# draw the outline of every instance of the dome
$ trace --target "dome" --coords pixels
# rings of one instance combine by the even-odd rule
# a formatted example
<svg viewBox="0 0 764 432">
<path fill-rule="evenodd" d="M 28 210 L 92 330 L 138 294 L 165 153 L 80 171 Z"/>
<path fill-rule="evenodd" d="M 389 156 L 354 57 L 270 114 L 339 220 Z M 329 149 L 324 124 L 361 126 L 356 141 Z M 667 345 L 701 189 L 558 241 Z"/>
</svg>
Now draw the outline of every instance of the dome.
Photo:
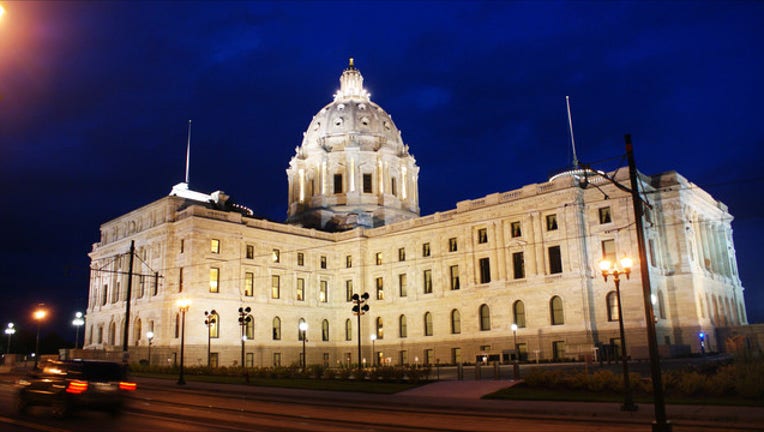
<svg viewBox="0 0 764 432">
<path fill-rule="evenodd" d="M 289 183 L 288 223 L 328 230 L 343 230 L 358 227 L 372 227 L 419 216 L 417 183 L 419 170 L 390 115 L 370 99 L 370 95 L 363 85 L 363 77 L 351 58 L 349 64 L 340 77 L 340 88 L 334 96 L 333 101 L 322 108 L 313 118 L 303 136 L 301 145 L 297 147 L 287 172 Z"/>
</svg>

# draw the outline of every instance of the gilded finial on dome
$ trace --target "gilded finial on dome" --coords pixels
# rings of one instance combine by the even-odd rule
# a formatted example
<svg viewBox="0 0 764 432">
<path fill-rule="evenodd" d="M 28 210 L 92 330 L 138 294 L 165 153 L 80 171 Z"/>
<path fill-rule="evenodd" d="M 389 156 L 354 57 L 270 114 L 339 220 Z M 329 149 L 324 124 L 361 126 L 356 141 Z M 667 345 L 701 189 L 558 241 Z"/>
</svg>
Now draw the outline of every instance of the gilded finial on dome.
<svg viewBox="0 0 764 432">
<path fill-rule="evenodd" d="M 352 69 L 351 70 L 355 69 L 354 64 L 354 59 L 355 58 L 351 57 L 349 59 L 349 64 L 348 69 Z"/>
</svg>

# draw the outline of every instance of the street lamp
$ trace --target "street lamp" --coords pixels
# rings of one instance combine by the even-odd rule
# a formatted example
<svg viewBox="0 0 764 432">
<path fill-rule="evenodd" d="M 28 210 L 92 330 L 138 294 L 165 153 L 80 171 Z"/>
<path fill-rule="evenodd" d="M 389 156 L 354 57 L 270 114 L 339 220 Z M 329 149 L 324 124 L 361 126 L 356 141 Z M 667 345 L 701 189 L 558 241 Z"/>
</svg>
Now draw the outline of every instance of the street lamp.
<svg viewBox="0 0 764 432">
<path fill-rule="evenodd" d="M 373 333 L 370 337 L 372 342 L 371 364 L 371 365 L 376 367 L 377 359 L 375 349 L 375 342 L 377 339 L 377 335 Z"/>
<path fill-rule="evenodd" d="M 146 332 L 146 336 L 148 341 L 148 365 L 150 368 L 151 364 L 151 350 L 153 339 L 155 335 L 152 331 Z"/>
<path fill-rule="evenodd" d="M 245 368 L 245 342 L 247 337 L 245 333 L 246 326 L 252 321 L 252 316 L 250 315 L 251 309 L 248 305 L 247 307 L 242 307 L 238 308 L 239 316 L 238 320 L 241 327 L 241 364 L 242 368 Z"/>
<path fill-rule="evenodd" d="M 178 385 L 185 385 L 186 383 L 184 376 L 184 355 L 185 333 L 185 319 L 186 313 L 190 307 L 191 301 L 186 299 L 178 300 L 177 305 L 181 313 L 181 334 L 180 357 L 180 367 L 179 378 L 177 382 Z"/>
<path fill-rule="evenodd" d="M 76 311 L 74 320 L 72 321 L 72 325 L 74 325 L 76 329 L 75 343 L 74 348 L 77 349 L 79 345 L 78 343 L 78 339 L 79 331 L 80 327 L 84 325 L 85 322 L 83 317 L 83 313 L 81 312 L 77 312 Z"/>
<path fill-rule="evenodd" d="M 207 362 L 207 367 L 209 368 L 211 364 L 211 334 L 212 326 L 217 324 L 217 313 L 213 308 L 210 312 L 206 311 L 204 312 L 205 318 L 204 324 L 207 326 L 208 332 L 208 339 Z"/>
<path fill-rule="evenodd" d="M 514 352 L 513 375 L 513 379 L 518 381 L 519 377 L 519 362 L 518 364 L 519 357 L 519 353 L 517 341 L 517 333 L 518 327 L 516 323 L 511 324 L 511 329 L 513 333 L 514 341 Z"/>
<path fill-rule="evenodd" d="M 361 323 L 360 319 L 361 315 L 365 314 L 369 309 L 369 305 L 364 303 L 369 299 L 369 293 L 364 293 L 361 295 L 357 294 L 353 294 L 351 298 L 352 302 L 356 304 L 352 308 L 353 314 L 357 316 L 358 336 L 358 355 L 359 367 L 362 367 L 361 358 Z"/>
<path fill-rule="evenodd" d="M 35 354 L 34 369 L 38 369 L 39 355 L 39 343 L 40 327 L 42 320 L 44 320 L 47 315 L 47 311 L 42 307 L 45 305 L 40 304 L 36 310 L 34 311 L 33 316 L 34 320 L 37 321 L 36 343 L 35 346 Z"/>
<path fill-rule="evenodd" d="M 631 258 L 625 257 L 620 260 L 620 269 L 613 263 L 608 260 L 601 260 L 600 267 L 603 278 L 607 283 L 608 276 L 612 275 L 616 290 L 616 295 L 618 311 L 618 317 L 621 345 L 621 353 L 623 369 L 624 383 L 624 403 L 621 408 L 624 411 L 636 411 L 638 407 L 634 404 L 631 392 L 628 367 L 626 346 L 620 290 L 620 275 L 624 274 L 628 280 L 631 271 L 632 263 Z"/>
<path fill-rule="evenodd" d="M 302 358 L 301 365 L 304 371 L 306 368 L 307 363 L 306 354 L 306 332 L 308 328 L 308 323 L 302 320 L 299 324 L 300 335 L 302 342 Z"/>
<path fill-rule="evenodd" d="M 10 354 L 11 338 L 14 333 L 15 334 L 16 330 L 14 326 L 14 323 L 8 323 L 6 330 L 5 328 L 5 333 L 8 337 L 7 351 L 6 355 Z"/>
</svg>

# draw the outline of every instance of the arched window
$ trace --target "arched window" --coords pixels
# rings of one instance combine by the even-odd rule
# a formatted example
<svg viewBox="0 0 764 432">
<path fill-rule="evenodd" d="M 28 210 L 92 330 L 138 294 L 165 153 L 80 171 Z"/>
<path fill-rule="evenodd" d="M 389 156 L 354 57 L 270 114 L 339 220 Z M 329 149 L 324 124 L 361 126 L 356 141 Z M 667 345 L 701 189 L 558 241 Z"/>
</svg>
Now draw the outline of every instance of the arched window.
<svg viewBox="0 0 764 432">
<path fill-rule="evenodd" d="M 486 304 L 482 304 L 479 309 L 480 323 L 480 331 L 487 331 L 491 329 L 490 314 L 490 309 Z"/>
<path fill-rule="evenodd" d="M 406 316 L 404 315 L 400 315 L 399 320 L 399 335 L 402 339 L 407 337 L 407 323 Z"/>
<path fill-rule="evenodd" d="M 427 336 L 432 336 L 433 334 L 433 328 L 432 315 L 429 311 L 424 314 L 424 335 Z"/>
<path fill-rule="evenodd" d="M 514 322 L 518 328 L 525 328 L 526 324 L 525 309 L 523 301 L 518 300 L 513 303 L 513 316 Z"/>
<path fill-rule="evenodd" d="M 220 318 L 218 313 L 214 312 L 209 315 L 208 319 L 210 320 L 210 325 L 209 330 L 211 338 L 219 338 L 219 331 L 220 325 L 219 327 Z"/>
<path fill-rule="evenodd" d="M 461 320 L 459 311 L 457 309 L 453 309 L 451 312 L 451 333 L 454 334 L 460 334 L 461 332 Z"/>
<path fill-rule="evenodd" d="M 611 291 L 606 295 L 607 313 L 608 321 L 615 321 L 619 320 L 619 312 L 617 294 L 615 291 Z"/>
<path fill-rule="evenodd" d="M 352 321 L 348 318 L 345 323 L 345 340 L 348 341 L 352 340 Z"/>
<path fill-rule="evenodd" d="M 300 318 L 298 324 L 297 330 L 298 334 L 298 341 L 302 341 L 303 339 L 303 332 L 301 329 L 301 328 L 305 322 L 305 320 L 304 318 Z"/>
<path fill-rule="evenodd" d="M 384 337 L 384 327 L 383 318 L 379 316 L 376 320 L 376 333 L 377 339 L 383 339 Z"/>
<path fill-rule="evenodd" d="M 253 340 L 255 335 L 255 322 L 254 318 L 251 314 L 247 316 L 249 317 L 249 320 L 246 322 L 245 335 L 248 340 Z"/>
<path fill-rule="evenodd" d="M 322 341 L 329 341 L 329 321 L 325 319 L 324 319 L 321 326 L 322 332 Z"/>
<path fill-rule="evenodd" d="M 274 317 L 273 321 L 272 322 L 272 339 L 275 340 L 281 340 L 281 321 L 279 317 Z"/>
<path fill-rule="evenodd" d="M 554 296 L 550 301 L 550 305 L 551 325 L 560 325 L 564 324 L 563 302 L 559 296 Z"/>
</svg>

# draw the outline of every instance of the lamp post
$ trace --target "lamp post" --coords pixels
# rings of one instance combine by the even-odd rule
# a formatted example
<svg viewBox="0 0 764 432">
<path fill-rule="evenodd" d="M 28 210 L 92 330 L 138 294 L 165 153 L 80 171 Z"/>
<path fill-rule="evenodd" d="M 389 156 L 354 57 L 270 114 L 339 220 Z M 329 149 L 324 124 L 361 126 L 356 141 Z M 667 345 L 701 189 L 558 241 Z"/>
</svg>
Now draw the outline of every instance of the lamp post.
<svg viewBox="0 0 764 432">
<path fill-rule="evenodd" d="M 247 324 L 252 321 L 252 316 L 250 315 L 251 309 L 248 305 L 247 307 L 241 307 L 238 309 L 239 315 L 238 321 L 241 328 L 241 367 L 245 369 L 245 346 L 246 336 L 245 332 Z"/>
<path fill-rule="evenodd" d="M 44 309 L 42 304 L 40 304 L 33 314 L 33 318 L 37 323 L 37 327 L 35 349 L 35 354 L 34 369 L 38 369 L 39 355 L 39 343 L 40 327 L 42 320 L 44 320 L 47 315 L 47 311 Z"/>
<path fill-rule="evenodd" d="M 155 335 L 152 331 L 146 332 L 146 336 L 148 341 L 148 359 L 147 359 L 149 368 L 151 365 L 151 350 L 153 339 Z"/>
<path fill-rule="evenodd" d="M 190 300 L 182 299 L 177 302 L 177 306 L 178 306 L 181 313 L 181 334 L 180 357 L 180 367 L 179 378 L 177 382 L 178 385 L 185 385 L 186 383 L 184 377 L 184 354 L 185 332 L 185 319 L 186 313 L 190 307 Z"/>
<path fill-rule="evenodd" d="M 302 354 L 301 365 L 304 372 L 307 364 L 306 353 L 306 332 L 308 328 L 308 323 L 302 320 L 299 324 L 300 335 L 302 342 Z"/>
<path fill-rule="evenodd" d="M 377 361 L 375 349 L 375 341 L 377 340 L 377 336 L 375 333 L 370 336 L 372 343 L 371 363 L 372 367 L 373 367 L 377 365 Z"/>
<path fill-rule="evenodd" d="M 85 322 L 83 317 L 83 313 L 81 312 L 75 312 L 75 317 L 72 322 L 72 325 L 74 325 L 76 329 L 75 343 L 74 348 L 77 349 L 79 345 L 78 343 L 78 339 L 79 331 L 80 327 L 84 325 Z"/>
<path fill-rule="evenodd" d="M 364 293 L 361 295 L 357 294 L 353 294 L 351 298 L 352 302 L 356 304 L 352 308 L 353 314 L 357 316 L 358 336 L 358 361 L 359 367 L 362 367 L 361 346 L 361 325 L 360 316 L 368 312 L 369 308 L 368 304 L 365 304 L 369 297 L 369 293 Z"/>
<path fill-rule="evenodd" d="M 217 313 L 213 308 L 210 312 L 204 311 L 205 319 L 204 323 L 207 328 L 208 338 L 207 361 L 207 367 L 209 368 L 211 364 L 211 331 L 213 325 L 218 324 L 216 319 Z"/>
<path fill-rule="evenodd" d="M 514 352 L 513 375 L 513 379 L 518 381 L 519 377 L 519 362 L 518 364 L 519 357 L 519 353 L 517 341 L 517 333 L 518 327 L 516 323 L 511 324 L 511 329 L 513 333 L 514 343 Z"/>
<path fill-rule="evenodd" d="M 616 295 L 618 311 L 618 317 L 620 336 L 624 383 L 624 403 L 621 408 L 624 411 L 636 411 L 638 408 L 633 401 L 631 392 L 628 367 L 626 345 L 621 302 L 620 287 L 620 275 L 624 274 L 628 280 L 631 271 L 632 263 L 631 258 L 626 257 L 621 259 L 620 264 L 620 269 L 608 260 L 601 260 L 600 267 L 603 278 L 607 283 L 608 276 L 612 275 L 616 290 Z"/>
<path fill-rule="evenodd" d="M 16 330 L 14 326 L 14 323 L 8 323 L 6 330 L 5 328 L 5 333 L 8 337 L 7 351 L 6 356 L 10 353 L 11 342 L 11 338 L 13 334 L 15 334 Z"/>
</svg>

